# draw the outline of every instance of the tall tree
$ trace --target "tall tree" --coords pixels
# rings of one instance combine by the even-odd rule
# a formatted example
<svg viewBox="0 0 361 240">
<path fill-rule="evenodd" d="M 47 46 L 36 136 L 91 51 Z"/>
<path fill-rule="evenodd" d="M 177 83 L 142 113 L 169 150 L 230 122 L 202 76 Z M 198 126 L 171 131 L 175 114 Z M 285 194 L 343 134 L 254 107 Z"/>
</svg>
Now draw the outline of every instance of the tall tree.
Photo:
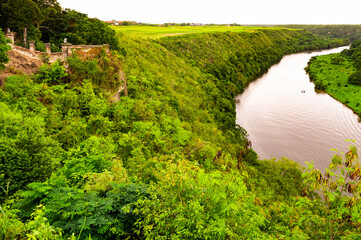
<svg viewBox="0 0 361 240">
<path fill-rule="evenodd" d="M 18 30 L 23 30 L 23 35 L 24 43 L 26 46 L 27 29 L 33 24 L 40 24 L 44 20 L 44 16 L 42 12 L 37 4 L 31 0 L 8 0 L 1 5 L 2 14 L 4 14 L 4 18 L 6 26 Z"/>
</svg>

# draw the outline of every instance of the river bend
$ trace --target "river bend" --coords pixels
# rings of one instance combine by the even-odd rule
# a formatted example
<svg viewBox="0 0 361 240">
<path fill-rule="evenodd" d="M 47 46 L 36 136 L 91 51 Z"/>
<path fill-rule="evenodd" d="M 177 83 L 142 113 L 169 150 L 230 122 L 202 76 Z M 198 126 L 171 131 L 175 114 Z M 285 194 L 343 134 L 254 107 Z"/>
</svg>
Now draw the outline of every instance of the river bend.
<svg viewBox="0 0 361 240">
<path fill-rule="evenodd" d="M 331 149 L 338 149 L 345 152 L 350 144 L 346 139 L 354 139 L 358 147 L 361 142 L 361 125 L 358 121 L 358 117 L 348 108 L 325 93 L 315 93 L 314 85 L 310 80 L 304 69 L 312 56 L 339 52 L 348 47 L 342 47 L 334 49 L 308 53 L 295 54 L 286 56 L 277 64 L 270 68 L 268 72 L 258 79 L 250 84 L 242 94 L 236 97 L 237 123 L 247 130 L 253 148 L 261 159 L 265 159 L 287 157 L 305 166 L 305 162 L 313 161 L 316 167 L 323 169 L 328 166 L 334 153 Z"/>
</svg>

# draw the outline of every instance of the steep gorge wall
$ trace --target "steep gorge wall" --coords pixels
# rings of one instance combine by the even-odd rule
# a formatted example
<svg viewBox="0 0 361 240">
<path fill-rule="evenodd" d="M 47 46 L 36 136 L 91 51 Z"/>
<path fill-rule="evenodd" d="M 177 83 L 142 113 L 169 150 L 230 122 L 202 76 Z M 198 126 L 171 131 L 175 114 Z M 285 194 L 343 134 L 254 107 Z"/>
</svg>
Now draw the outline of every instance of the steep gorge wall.
<svg viewBox="0 0 361 240">
<path fill-rule="evenodd" d="M 127 80 L 129 97 L 133 99 L 140 99 L 142 103 L 138 105 L 142 112 L 144 121 L 155 116 L 150 114 L 158 104 L 171 116 L 179 119 L 192 129 L 192 134 L 200 139 L 195 145 L 194 149 L 205 149 L 196 151 L 192 150 L 185 150 L 190 157 L 196 152 L 203 152 L 201 158 L 212 160 L 215 155 L 214 150 L 226 152 L 234 157 L 241 152 L 239 148 L 247 144 L 245 131 L 235 124 L 236 115 L 234 98 L 236 94 L 240 93 L 249 82 L 264 72 L 273 64 L 277 62 L 286 54 L 300 51 L 334 47 L 344 43 L 340 41 L 326 41 L 306 32 L 302 31 L 279 29 L 272 29 L 262 31 L 235 33 L 234 32 L 214 33 L 190 34 L 162 38 L 158 40 L 140 39 L 134 39 L 125 35 L 119 35 L 124 57 L 124 72 Z"/>
<path fill-rule="evenodd" d="M 236 114 L 234 101 L 234 97 L 243 91 L 246 86 L 253 80 L 265 72 L 274 64 L 280 61 L 284 55 L 292 53 L 311 50 L 331 48 L 347 44 L 346 41 L 338 39 L 322 39 L 308 32 L 300 30 L 292 30 L 280 28 L 273 28 L 247 32 L 238 33 L 234 32 L 193 34 L 161 38 L 158 42 L 168 50 L 177 56 L 183 59 L 189 64 L 199 69 L 206 74 L 210 74 L 215 77 L 214 82 L 217 87 L 228 101 L 220 100 L 215 96 L 212 96 L 213 91 L 206 90 L 214 102 L 215 107 L 213 113 L 218 122 L 219 126 L 222 130 L 235 129 L 235 122 Z"/>
<path fill-rule="evenodd" d="M 163 38 L 159 40 L 160 44 L 178 56 L 184 59 L 189 63 L 207 73 L 211 73 L 224 83 L 235 84 L 233 87 L 237 93 L 241 92 L 246 85 L 256 77 L 268 70 L 270 66 L 280 61 L 283 56 L 287 54 L 298 52 L 336 47 L 347 44 L 346 41 L 338 39 L 322 39 L 308 32 L 300 30 L 291 30 L 280 28 L 274 28 L 270 29 L 264 29 L 252 32 L 243 32 L 239 33 L 233 32 L 184 35 L 180 36 Z"/>
</svg>

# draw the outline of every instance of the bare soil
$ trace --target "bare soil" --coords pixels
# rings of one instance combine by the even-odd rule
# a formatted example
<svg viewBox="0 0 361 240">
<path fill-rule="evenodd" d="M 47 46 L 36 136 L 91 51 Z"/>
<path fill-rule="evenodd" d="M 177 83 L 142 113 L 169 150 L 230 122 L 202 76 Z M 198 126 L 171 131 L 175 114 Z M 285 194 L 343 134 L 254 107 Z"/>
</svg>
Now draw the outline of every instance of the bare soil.
<svg viewBox="0 0 361 240">
<path fill-rule="evenodd" d="M 0 85 L 3 85 L 4 82 L 7 77 L 16 74 L 24 74 L 31 75 L 37 72 L 38 72 L 39 68 L 44 63 L 40 60 L 39 60 L 25 56 L 13 50 L 10 50 L 7 54 L 10 59 L 8 63 L 4 65 L 6 66 L 6 68 L 0 72 Z"/>
</svg>

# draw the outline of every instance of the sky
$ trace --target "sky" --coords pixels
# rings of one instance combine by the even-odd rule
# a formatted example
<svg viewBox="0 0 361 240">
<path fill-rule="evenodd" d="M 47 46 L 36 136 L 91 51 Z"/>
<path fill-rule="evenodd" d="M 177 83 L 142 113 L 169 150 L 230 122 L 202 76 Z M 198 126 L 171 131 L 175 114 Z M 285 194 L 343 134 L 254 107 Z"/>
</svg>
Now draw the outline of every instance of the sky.
<svg viewBox="0 0 361 240">
<path fill-rule="evenodd" d="M 217 1 L 211 0 L 117 0 L 57 0 L 63 8 L 69 8 L 86 14 L 90 17 L 94 17 L 103 20 L 133 21 L 147 23 L 202 23 L 229 24 L 233 23 L 244 24 L 361 24 L 361 17 L 360 0 L 267 0 L 219 0 Z"/>
</svg>

